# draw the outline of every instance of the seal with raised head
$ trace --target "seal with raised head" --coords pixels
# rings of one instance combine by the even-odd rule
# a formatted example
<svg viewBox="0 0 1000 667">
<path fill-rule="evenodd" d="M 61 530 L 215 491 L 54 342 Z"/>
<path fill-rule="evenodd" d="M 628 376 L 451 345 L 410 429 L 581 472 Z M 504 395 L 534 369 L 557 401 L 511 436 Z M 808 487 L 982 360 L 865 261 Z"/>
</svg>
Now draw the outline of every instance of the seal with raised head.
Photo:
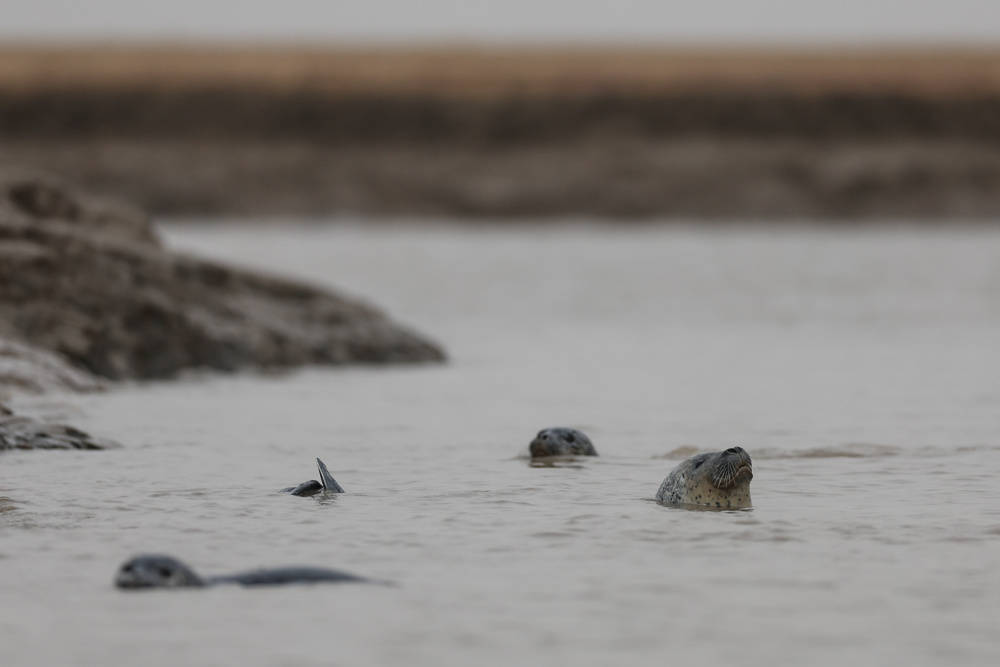
<svg viewBox="0 0 1000 667">
<path fill-rule="evenodd" d="M 675 505 L 689 505 L 723 509 L 738 509 L 751 507 L 751 502 L 749 485 L 753 477 L 751 458 L 745 450 L 737 446 L 718 452 L 699 454 L 685 460 L 670 472 L 659 488 L 655 498 L 662 504 Z"/>
<path fill-rule="evenodd" d="M 117 587 L 127 589 L 205 587 L 217 584 L 238 584 L 246 586 L 275 585 L 305 583 L 337 583 L 346 582 L 369 583 L 382 583 L 341 571 L 312 567 L 291 567 L 254 570 L 242 573 L 202 578 L 183 562 L 168 555 L 148 554 L 135 556 L 123 563 L 116 574 L 114 582 Z"/>
<path fill-rule="evenodd" d="M 283 492 L 298 496 L 310 496 L 321 492 L 332 493 L 344 493 L 345 491 L 336 481 L 332 476 L 323 462 L 318 457 L 316 460 L 321 481 L 309 480 L 298 485 L 298 486 L 282 489 Z"/>
<path fill-rule="evenodd" d="M 559 427 L 542 429 L 530 443 L 530 453 L 532 458 L 555 456 L 596 456 L 597 452 L 587 435 L 576 429 Z"/>
</svg>

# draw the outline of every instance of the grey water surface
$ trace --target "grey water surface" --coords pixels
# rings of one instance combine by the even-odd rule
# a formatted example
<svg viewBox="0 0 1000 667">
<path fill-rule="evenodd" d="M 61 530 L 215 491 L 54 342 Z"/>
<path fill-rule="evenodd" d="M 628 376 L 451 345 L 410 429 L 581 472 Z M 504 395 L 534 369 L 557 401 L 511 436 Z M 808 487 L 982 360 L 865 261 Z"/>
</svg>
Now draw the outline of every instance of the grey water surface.
<svg viewBox="0 0 1000 667">
<path fill-rule="evenodd" d="M 987 228 L 717 228 L 598 226 L 477 228 L 406 224 L 366 227 L 342 220 L 330 225 L 233 226 L 173 225 L 166 232 L 171 244 L 194 252 L 350 290 L 443 342 L 452 358 L 443 366 L 313 369 L 283 374 L 193 375 L 176 382 L 122 386 L 104 395 L 21 397 L 14 407 L 60 418 L 124 444 L 106 452 L 7 452 L 0 455 L 0 656 L 2 664 L 502 665 L 797 664 L 997 664 L 1000 654 L 1000 363 L 1000 231 Z M 170 552 L 208 576 L 259 566 L 317 565 L 396 582 L 396 587 L 344 585 L 124 593 L 110 584 L 117 565 L 135 552 Z M 666 473 L 686 455 L 740 444 L 755 458 L 752 511 L 701 512 L 665 508 L 650 500 Z M 602 456 L 557 468 L 532 468 L 523 456 L 535 431 L 549 425 L 574 426 L 588 432 Z M 348 493 L 322 498 L 291 497 L 278 490 L 314 477 L 319 455 Z"/>
</svg>

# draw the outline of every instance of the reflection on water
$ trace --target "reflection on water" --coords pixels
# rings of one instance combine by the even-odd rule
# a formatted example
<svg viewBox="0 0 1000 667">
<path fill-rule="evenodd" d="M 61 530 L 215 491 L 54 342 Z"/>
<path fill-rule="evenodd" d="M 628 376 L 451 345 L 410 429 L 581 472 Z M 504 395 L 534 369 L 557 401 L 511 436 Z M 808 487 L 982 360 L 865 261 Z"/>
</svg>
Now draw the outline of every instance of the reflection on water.
<svg viewBox="0 0 1000 667">
<path fill-rule="evenodd" d="M 904 452 L 904 449 L 897 446 L 863 443 L 846 443 L 839 446 L 792 449 L 786 450 L 765 447 L 755 448 L 753 454 L 753 459 L 816 458 L 860 458 L 894 456 Z M 680 446 L 665 454 L 652 457 L 656 459 L 675 459 L 682 460 L 702 451 L 693 446 Z M 963 448 L 956 448 L 957 452 Z"/>
<path fill-rule="evenodd" d="M 523 459 L 526 460 L 531 467 L 540 468 L 582 468 L 586 465 L 587 457 L 573 456 L 559 456 L 537 457 L 524 456 Z"/>
<path fill-rule="evenodd" d="M 447 344 L 453 361 L 434 367 L 315 369 L 278 376 L 219 376 L 122 388 L 102 396 L 44 397 L 37 405 L 63 404 L 81 426 L 124 443 L 114 452 L 9 452 L 0 457 L 0 534 L 3 540 L 0 628 L 5 664 L 77 663 L 422 664 L 636 664 L 662 660 L 753 664 L 994 663 L 1000 656 L 994 637 L 1000 591 L 995 565 L 1000 554 L 1000 411 L 1000 360 L 997 355 L 1000 232 L 965 232 L 607 228 L 509 230 L 306 228 L 276 230 L 189 227 L 169 234 L 182 247 L 354 289 Z M 173 553 L 200 572 L 230 572 L 259 566 L 318 565 L 398 582 L 398 588 L 328 586 L 251 591 L 232 588 L 125 596 L 111 588 L 114 569 L 133 552 Z M 666 474 L 684 457 L 738 444 L 754 457 L 753 511 L 703 512 L 664 507 L 650 501 Z M 569 423 L 589 433 L 602 456 L 535 467 L 522 455 L 539 427 Z M 301 499 L 280 493 L 319 456 L 348 493 Z"/>
</svg>

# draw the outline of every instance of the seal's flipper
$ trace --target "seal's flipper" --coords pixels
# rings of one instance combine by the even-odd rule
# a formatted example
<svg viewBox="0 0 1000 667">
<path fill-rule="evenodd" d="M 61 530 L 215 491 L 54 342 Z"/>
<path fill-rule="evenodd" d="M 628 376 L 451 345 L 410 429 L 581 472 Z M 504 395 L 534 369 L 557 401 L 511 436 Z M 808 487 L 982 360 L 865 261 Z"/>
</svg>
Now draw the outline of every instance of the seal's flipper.
<svg viewBox="0 0 1000 667">
<path fill-rule="evenodd" d="M 344 493 L 345 491 L 336 481 L 332 476 L 323 462 L 318 458 L 316 458 L 320 479 L 323 486 L 327 492 L 338 493 Z"/>
</svg>

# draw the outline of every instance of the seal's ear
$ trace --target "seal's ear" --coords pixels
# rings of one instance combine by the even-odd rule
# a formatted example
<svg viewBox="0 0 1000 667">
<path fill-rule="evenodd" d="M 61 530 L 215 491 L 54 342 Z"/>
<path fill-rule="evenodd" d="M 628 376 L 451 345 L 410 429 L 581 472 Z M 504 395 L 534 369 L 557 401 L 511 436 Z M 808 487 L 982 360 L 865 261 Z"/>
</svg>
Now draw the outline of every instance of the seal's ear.
<svg viewBox="0 0 1000 667">
<path fill-rule="evenodd" d="M 336 493 L 344 493 L 345 491 L 336 481 L 332 476 L 323 462 L 318 458 L 316 458 L 320 479 L 323 486 L 326 491 Z"/>
</svg>

